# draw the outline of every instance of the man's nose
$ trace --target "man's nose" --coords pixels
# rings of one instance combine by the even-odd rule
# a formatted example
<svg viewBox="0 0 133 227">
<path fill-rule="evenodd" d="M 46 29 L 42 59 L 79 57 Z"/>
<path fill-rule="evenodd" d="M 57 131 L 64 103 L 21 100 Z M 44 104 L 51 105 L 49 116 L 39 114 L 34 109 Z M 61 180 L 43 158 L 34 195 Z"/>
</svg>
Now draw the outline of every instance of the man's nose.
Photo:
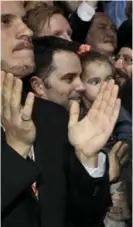
<svg viewBox="0 0 133 227">
<path fill-rule="evenodd" d="M 115 63 L 115 65 L 114 63 L 115 68 L 119 69 L 123 68 L 123 63 L 122 59 L 119 58 Z"/>
<path fill-rule="evenodd" d="M 113 31 L 111 27 L 107 27 L 106 30 L 106 34 L 111 37 L 114 37 L 115 36 L 115 32 L 114 29 Z"/>
<path fill-rule="evenodd" d="M 85 87 L 81 80 L 79 79 L 77 79 L 77 84 L 76 82 L 75 90 L 80 93 L 86 92 L 85 91 Z"/>
<path fill-rule="evenodd" d="M 22 37 L 26 37 L 31 38 L 33 35 L 32 29 L 31 31 L 27 26 L 27 25 L 22 22 L 20 23 L 22 24 L 20 24 L 16 33 L 17 38 L 20 39 Z"/>
</svg>

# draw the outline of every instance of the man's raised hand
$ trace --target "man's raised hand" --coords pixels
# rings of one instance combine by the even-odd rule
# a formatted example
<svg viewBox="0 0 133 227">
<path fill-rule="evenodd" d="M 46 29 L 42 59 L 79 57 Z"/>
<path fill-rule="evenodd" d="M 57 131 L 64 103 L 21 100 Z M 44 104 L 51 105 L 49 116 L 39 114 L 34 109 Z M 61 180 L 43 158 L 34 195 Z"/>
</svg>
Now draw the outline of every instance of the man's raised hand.
<svg viewBox="0 0 133 227">
<path fill-rule="evenodd" d="M 98 95 L 91 108 L 88 112 L 86 116 L 80 121 L 78 121 L 80 109 L 79 103 L 76 101 L 72 101 L 70 109 L 70 115 L 68 127 L 68 134 L 70 143 L 74 146 L 78 157 L 82 163 L 87 163 L 87 159 L 88 159 L 97 155 L 104 146 L 108 140 L 112 133 L 119 114 L 120 108 L 120 101 L 117 97 L 118 93 L 118 86 L 114 84 L 114 80 L 110 80 L 107 84 L 105 81 L 103 85 L 102 85 Z"/>
<path fill-rule="evenodd" d="M 34 100 L 34 94 L 30 92 L 27 96 L 24 107 L 21 106 L 22 86 L 22 82 L 20 79 L 16 78 L 11 74 L 9 73 L 1 72 L 1 114 L 2 126 L 4 127 L 5 131 L 5 135 L 7 144 L 10 146 L 23 157 L 26 158 L 35 139 L 36 132 L 34 124 L 31 117 L 33 108 Z"/>
</svg>

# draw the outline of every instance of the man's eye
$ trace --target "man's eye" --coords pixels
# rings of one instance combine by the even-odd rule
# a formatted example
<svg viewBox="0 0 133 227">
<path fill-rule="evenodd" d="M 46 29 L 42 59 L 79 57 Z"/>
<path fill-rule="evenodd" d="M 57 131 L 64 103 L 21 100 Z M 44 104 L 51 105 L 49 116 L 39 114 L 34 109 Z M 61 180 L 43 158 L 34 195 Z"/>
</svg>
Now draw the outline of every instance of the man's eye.
<svg viewBox="0 0 133 227">
<path fill-rule="evenodd" d="M 11 20 L 7 18 L 3 19 L 0 21 L 5 25 L 6 25 L 10 24 Z"/>
<path fill-rule="evenodd" d="M 112 30 L 116 32 L 117 30 L 116 26 L 112 26 L 112 28 L 111 26 Z"/>
<path fill-rule="evenodd" d="M 27 23 L 28 19 L 27 17 L 23 17 L 22 20 L 25 24 Z"/>
<path fill-rule="evenodd" d="M 69 77 L 71 78 L 66 78 L 67 83 L 71 83 L 73 81 L 73 77 Z"/>
<path fill-rule="evenodd" d="M 130 62 L 131 63 L 132 62 L 132 58 L 128 57 L 124 57 L 125 62 Z"/>
<path fill-rule="evenodd" d="M 105 26 L 99 26 L 99 29 L 105 29 Z"/>
</svg>

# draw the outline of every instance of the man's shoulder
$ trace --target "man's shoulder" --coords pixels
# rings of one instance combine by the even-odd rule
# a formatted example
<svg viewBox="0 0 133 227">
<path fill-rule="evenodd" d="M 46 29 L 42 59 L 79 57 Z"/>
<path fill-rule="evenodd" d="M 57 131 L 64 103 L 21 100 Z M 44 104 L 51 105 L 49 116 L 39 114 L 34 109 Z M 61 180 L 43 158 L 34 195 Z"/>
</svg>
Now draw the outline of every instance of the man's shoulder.
<svg viewBox="0 0 133 227">
<path fill-rule="evenodd" d="M 45 123 L 46 125 L 49 121 L 50 125 L 54 123 L 55 125 L 55 122 L 57 126 L 57 124 L 67 125 L 68 123 L 68 114 L 66 110 L 61 106 L 55 103 L 48 100 L 43 99 L 39 98 L 36 98 L 33 110 L 33 119 L 35 119 L 35 121 L 41 121 Z"/>
<path fill-rule="evenodd" d="M 36 97 L 35 99 L 35 103 L 34 107 L 39 109 L 41 107 L 43 109 L 45 109 L 45 111 L 49 111 L 51 108 L 51 110 L 60 111 L 66 114 L 67 114 L 67 112 L 64 107 L 58 104 L 48 100 Z M 47 110 L 46 108 L 47 106 Z"/>
</svg>

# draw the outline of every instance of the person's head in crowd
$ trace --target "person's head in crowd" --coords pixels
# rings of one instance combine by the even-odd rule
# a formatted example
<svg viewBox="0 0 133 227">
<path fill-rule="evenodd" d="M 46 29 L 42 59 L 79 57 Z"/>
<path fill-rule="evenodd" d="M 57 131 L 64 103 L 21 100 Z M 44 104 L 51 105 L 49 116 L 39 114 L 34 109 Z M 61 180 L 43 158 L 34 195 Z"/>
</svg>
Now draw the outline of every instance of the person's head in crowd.
<svg viewBox="0 0 133 227">
<path fill-rule="evenodd" d="M 121 99 L 122 104 L 126 110 L 127 110 L 131 117 L 132 117 L 132 78 L 129 78 L 121 87 L 119 92 L 119 96 Z"/>
<path fill-rule="evenodd" d="M 30 77 L 30 82 L 32 89 L 37 96 L 44 99 L 52 101 L 68 109 L 71 98 L 72 99 L 80 100 L 82 95 L 85 90 L 82 82 L 80 77 L 82 70 L 80 61 L 79 57 L 77 53 L 79 46 L 78 44 L 59 38 L 55 37 L 51 37 L 45 36 L 47 37 L 43 37 L 37 38 L 33 41 L 34 45 L 35 56 L 36 70 Z"/>
<path fill-rule="evenodd" d="M 112 56 L 117 46 L 117 31 L 116 26 L 112 20 L 112 19 L 103 13 L 96 13 L 90 22 L 88 31 L 86 39 L 86 43 L 91 46 L 93 50 L 108 56 Z"/>
<path fill-rule="evenodd" d="M 25 8 L 26 12 L 35 8 L 39 6 L 41 7 L 42 6 L 43 8 L 44 4 L 46 6 L 53 6 L 54 4 L 54 2 L 52 1 L 25 1 Z"/>
<path fill-rule="evenodd" d="M 67 20 L 63 15 L 60 9 L 55 7 L 56 6 L 50 6 L 42 5 L 44 6 L 39 6 L 27 12 L 27 23 L 29 27 L 30 28 L 32 29 L 34 33 L 34 37 L 49 36 L 54 36 L 62 38 L 67 40 L 71 40 L 72 31 L 69 24 Z"/>
<path fill-rule="evenodd" d="M 94 51 L 88 51 L 90 52 L 86 52 L 80 55 L 81 64 L 82 66 L 82 70 L 81 79 L 85 87 L 85 93 L 84 91 L 83 101 L 86 108 L 89 109 L 94 100 L 95 100 L 100 88 L 102 83 L 105 81 L 107 81 L 114 78 L 115 69 L 114 69 L 113 65 L 107 56 L 106 56 Z"/>
<path fill-rule="evenodd" d="M 20 78 L 25 76 L 31 73 L 34 69 L 35 64 L 34 63 L 34 55 L 32 42 L 32 38 L 33 32 L 29 29 L 25 23 L 25 17 L 24 2 L 18 1 L 2 1 L 1 4 L 1 69 L 6 72 L 10 72 L 14 74 L 14 76 L 20 77 Z"/>
<path fill-rule="evenodd" d="M 117 73 L 116 75 L 116 79 L 118 83 L 120 86 L 125 83 L 125 82 L 128 78 L 132 77 L 132 53 L 133 55 L 132 46 L 132 20 L 126 20 L 120 27 L 118 31 L 118 47 L 115 59 L 115 63 L 114 63 Z"/>
</svg>

